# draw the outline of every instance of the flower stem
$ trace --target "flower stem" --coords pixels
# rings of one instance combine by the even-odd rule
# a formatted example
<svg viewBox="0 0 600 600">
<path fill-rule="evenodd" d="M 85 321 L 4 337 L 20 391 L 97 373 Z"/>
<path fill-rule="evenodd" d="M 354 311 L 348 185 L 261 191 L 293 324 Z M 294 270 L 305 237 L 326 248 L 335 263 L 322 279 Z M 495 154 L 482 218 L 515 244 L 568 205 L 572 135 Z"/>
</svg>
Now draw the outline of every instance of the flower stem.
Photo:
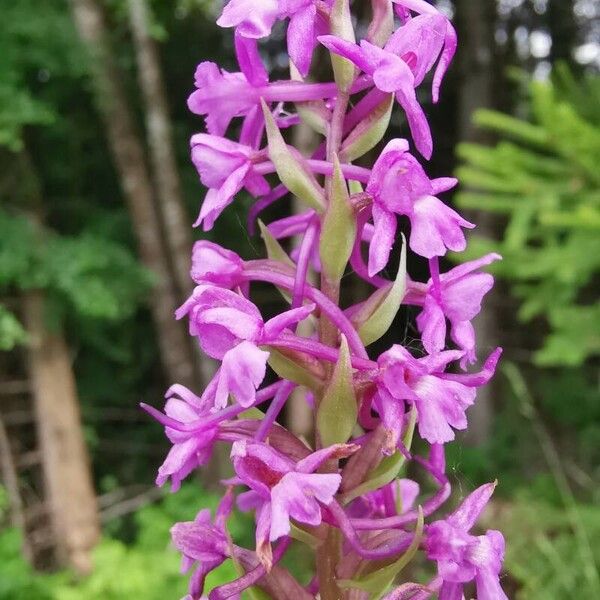
<svg viewBox="0 0 600 600">
<path fill-rule="evenodd" d="M 317 551 L 317 572 L 320 589 L 320 596 L 322 600 L 342 600 L 343 592 L 338 586 L 336 580 L 336 568 L 340 558 L 341 548 L 341 540 L 339 531 L 334 527 L 328 526 L 325 542 Z M 335 104 L 327 136 L 326 151 L 327 162 L 333 163 L 342 142 L 344 122 L 349 102 L 349 95 L 340 91 Z M 322 314 L 319 325 L 319 334 L 321 343 L 337 348 L 339 333 L 338 329 L 327 316 Z M 321 292 L 335 305 L 339 307 L 340 281 L 330 281 L 323 272 L 321 279 Z M 330 461 L 323 469 L 332 472 L 338 472 L 338 461 Z M 326 181 L 326 192 L 331 202 L 332 184 L 332 176 L 327 176 Z M 319 397 L 317 400 L 317 406 L 315 412 L 315 428 L 317 444 L 320 444 L 317 421 Z M 333 371 L 333 364 L 325 363 L 326 374 L 330 377 Z"/>
</svg>

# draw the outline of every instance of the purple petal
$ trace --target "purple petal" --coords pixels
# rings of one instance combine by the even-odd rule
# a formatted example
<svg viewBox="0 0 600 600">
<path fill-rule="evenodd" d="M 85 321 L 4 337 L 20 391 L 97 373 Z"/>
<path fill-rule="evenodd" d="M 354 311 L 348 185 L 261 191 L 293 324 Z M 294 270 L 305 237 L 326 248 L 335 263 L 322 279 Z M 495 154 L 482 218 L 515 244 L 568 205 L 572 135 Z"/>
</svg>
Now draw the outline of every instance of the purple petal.
<svg viewBox="0 0 600 600">
<path fill-rule="evenodd" d="M 248 110 L 243 121 L 239 140 L 241 144 L 245 145 L 254 149 L 258 149 L 260 146 L 264 131 L 264 117 L 260 105 L 256 104 Z"/>
<path fill-rule="evenodd" d="M 418 362 L 425 366 L 428 373 L 433 374 L 439 374 L 444 372 L 450 363 L 460 359 L 463 355 L 463 351 L 453 350 L 447 350 L 438 353 L 420 358 Z"/>
<path fill-rule="evenodd" d="M 420 436 L 433 444 L 439 444 L 454 440 L 455 435 L 452 428 L 461 430 L 467 427 L 465 409 L 474 403 L 476 393 L 475 389 L 453 382 L 445 381 L 432 375 L 420 378 L 415 390 L 419 397 L 417 404 L 419 431 Z"/>
<path fill-rule="evenodd" d="M 401 138 L 397 138 L 390 141 L 385 147 L 373 167 L 367 188 L 367 192 L 373 195 L 380 195 L 383 189 L 383 185 L 390 170 L 394 164 L 402 160 L 409 149 L 409 144 L 407 140 Z"/>
<path fill-rule="evenodd" d="M 284 475 L 292 469 L 294 463 L 266 444 L 258 443 L 247 443 L 243 441 L 233 443 L 231 454 L 234 467 L 237 474 L 249 487 L 268 499 L 271 492 L 271 488 L 279 482 Z"/>
<path fill-rule="evenodd" d="M 376 86 L 382 91 L 391 93 L 401 89 L 409 88 L 414 90 L 414 77 L 408 65 L 401 59 L 397 56 L 378 47 L 364 40 L 359 44 L 369 64 L 376 65 L 373 75 L 373 79 Z"/>
<path fill-rule="evenodd" d="M 219 198 L 218 202 L 223 208 L 231 203 L 238 192 L 243 188 L 246 177 L 253 166 L 248 162 L 247 162 L 229 175 L 221 187 L 218 191 Z M 213 224 L 216 216 L 212 218 Z M 219 214 L 224 209 L 220 208 Z"/>
<path fill-rule="evenodd" d="M 458 42 L 456 31 L 450 22 L 447 20 L 446 27 L 446 31 L 444 43 L 444 49 L 434 75 L 432 86 L 432 98 L 434 103 L 437 103 L 439 99 L 439 92 L 442 81 L 456 52 Z"/>
<path fill-rule="evenodd" d="M 430 355 L 439 352 L 445 347 L 446 337 L 446 321 L 444 313 L 435 299 L 429 293 L 426 297 L 423 309 L 417 318 L 417 326 L 422 335 L 422 342 L 425 349 Z"/>
<path fill-rule="evenodd" d="M 488 503 L 496 487 L 496 483 L 489 483 L 479 487 L 465 498 L 457 510 L 446 520 L 455 527 L 467 533 L 474 525 Z"/>
<path fill-rule="evenodd" d="M 315 29 L 315 22 L 317 11 L 315 4 L 312 2 L 291 16 L 287 32 L 287 39 L 288 51 L 290 58 L 302 76 L 306 77 L 310 68 L 314 48 L 316 44 Z"/>
<path fill-rule="evenodd" d="M 243 512 L 247 512 L 258 509 L 265 503 L 265 499 L 259 494 L 252 490 L 248 490 L 250 491 L 240 493 L 237 498 L 236 504 L 238 508 Z"/>
<path fill-rule="evenodd" d="M 451 177 L 442 177 L 431 180 L 432 190 L 432 195 L 437 195 L 444 192 L 448 191 L 452 189 L 458 185 L 458 179 Z"/>
<path fill-rule="evenodd" d="M 232 487 L 229 487 L 219 502 L 215 514 L 215 525 L 223 530 L 225 530 L 226 523 L 233 509 L 234 502 L 235 498 Z"/>
<path fill-rule="evenodd" d="M 466 247 L 466 240 L 461 228 L 474 228 L 473 224 L 465 220 L 461 216 L 438 199 L 432 196 L 426 196 L 415 202 L 414 211 L 411 217 L 411 227 L 410 246 L 413 251 L 426 258 L 432 258 L 436 256 L 445 256 L 447 249 L 457 252 L 463 251 Z"/>
<path fill-rule="evenodd" d="M 287 311 L 271 319 L 265 323 L 263 338 L 264 343 L 275 340 L 284 330 L 305 319 L 315 310 L 316 305 L 312 304 L 307 304 L 307 305 Z"/>
<path fill-rule="evenodd" d="M 225 536 L 214 526 L 209 522 L 201 521 L 197 520 L 193 522 L 184 522 L 175 524 L 171 529 L 171 536 L 175 547 L 184 555 L 197 561 L 214 561 L 223 562 L 227 555 L 227 542 Z"/>
<path fill-rule="evenodd" d="M 214 438 L 214 432 L 204 432 L 204 436 L 200 439 L 193 437 L 182 443 L 178 444 L 174 444 L 163 463 L 159 468 L 156 483 L 158 486 L 162 486 L 171 477 L 171 491 L 176 492 L 180 488 L 181 482 L 188 475 L 196 468 L 207 461 L 210 455 Z"/>
<path fill-rule="evenodd" d="M 488 357 L 480 372 L 471 374 L 459 374 L 447 373 L 440 376 L 444 379 L 455 381 L 467 386 L 478 387 L 485 385 L 488 383 L 495 373 L 496 367 L 502 353 L 502 348 L 496 348 Z"/>
<path fill-rule="evenodd" d="M 237 32 L 244 37 L 255 38 L 262 38 L 268 36 L 275 21 L 278 15 L 278 0 L 232 0 L 225 6 L 217 24 L 222 27 L 237 27 Z"/>
<path fill-rule="evenodd" d="M 238 63 L 246 79 L 255 87 L 260 87 L 268 84 L 269 78 L 266 70 L 260 56 L 256 39 L 241 36 L 237 31 L 235 37 L 235 47 Z"/>
<path fill-rule="evenodd" d="M 174 384 L 168 388 L 165 394 L 165 398 L 168 399 L 176 396 L 182 399 L 187 403 L 195 406 L 199 408 L 203 408 L 203 403 L 199 397 L 184 386 L 179 384 Z"/>
<path fill-rule="evenodd" d="M 374 398 L 374 403 L 382 423 L 386 431 L 386 440 L 382 450 L 385 454 L 390 455 L 396 450 L 401 436 L 404 423 L 405 406 L 404 402 L 395 398 L 384 388 L 380 388 Z"/>
<path fill-rule="evenodd" d="M 264 379 L 266 372 L 266 365 L 269 353 L 259 349 L 251 342 L 244 341 L 225 354 L 220 371 L 215 401 L 215 407 L 220 408 L 225 408 L 229 394 L 233 395 L 240 406 L 249 407 L 253 405 L 256 399 L 256 391 Z"/>
<path fill-rule="evenodd" d="M 464 353 L 464 357 L 461 360 L 461 368 L 466 369 L 468 364 L 472 364 L 476 361 L 475 344 L 475 331 L 473 326 L 470 321 L 463 321 L 459 322 L 453 322 L 451 329 L 451 338 Z"/>
<path fill-rule="evenodd" d="M 491 253 L 473 261 L 469 261 L 455 267 L 441 276 L 442 282 L 449 282 L 458 279 L 494 262 L 502 259 L 502 256 L 496 253 Z"/>
<path fill-rule="evenodd" d="M 409 479 L 399 479 L 399 487 L 402 510 L 403 513 L 413 508 L 414 504 L 420 493 L 420 487 L 418 483 Z"/>
<path fill-rule="evenodd" d="M 464 600 L 463 591 L 463 583 L 457 583 L 444 581 L 440 590 L 439 596 L 439 600 Z"/>
<path fill-rule="evenodd" d="M 184 401 L 176 398 L 170 398 L 165 405 L 165 413 L 170 417 L 182 423 L 187 423 L 192 422 L 198 419 L 199 414 L 191 405 Z"/>
<path fill-rule="evenodd" d="M 222 186 L 233 171 L 247 163 L 252 153 L 252 149 L 218 136 L 200 133 L 192 136 L 190 143 L 192 160 L 201 178 L 202 183 L 209 188 L 218 188 Z"/>
<path fill-rule="evenodd" d="M 260 102 L 256 89 L 251 86 L 242 73 L 229 73 L 219 70 L 217 66 L 212 63 L 200 63 L 196 71 L 196 84 L 197 90 L 192 93 L 188 99 L 188 107 L 194 114 L 205 115 L 207 128 L 210 134 L 220 136 L 224 134 L 233 118 L 247 113 Z"/>
<path fill-rule="evenodd" d="M 389 258 L 395 239 L 397 224 L 396 216 L 378 203 L 374 203 L 372 208 L 374 224 L 374 233 L 369 248 L 368 273 L 369 277 L 373 277 L 387 266 Z"/>
<path fill-rule="evenodd" d="M 477 273 L 468 275 L 443 284 L 442 289 L 444 311 L 451 321 L 471 321 L 481 310 L 481 305 L 483 297 L 492 289 L 494 282 L 492 275 L 485 273 Z"/>
<path fill-rule="evenodd" d="M 336 37 L 331 35 L 318 36 L 318 41 L 324 46 L 332 52 L 345 58 L 357 65 L 365 74 L 372 75 L 376 67 L 376 65 L 364 51 L 361 47 L 356 44 Z"/>
<path fill-rule="evenodd" d="M 425 0 L 392 0 L 393 3 L 400 5 L 406 8 L 419 14 L 437 14 L 437 9 Z"/>
<path fill-rule="evenodd" d="M 437 443 L 442 444 L 454 440 L 455 436 L 454 432 L 449 425 L 443 409 L 434 402 L 428 402 L 420 400 L 416 402 L 418 414 L 418 425 L 419 435 L 424 439 L 431 443 Z"/>
<path fill-rule="evenodd" d="M 330 502 L 337 491 L 341 482 L 341 476 L 337 474 L 310 474 L 288 473 L 282 479 L 273 489 L 271 494 L 272 502 L 272 519 L 270 537 L 272 542 L 290 532 L 290 517 L 300 522 L 315 526 L 321 524 L 321 510 L 317 500 L 326 504 Z"/>
<path fill-rule="evenodd" d="M 444 45 L 444 39 L 446 30 L 447 18 L 439 13 L 431 15 L 423 15 L 412 19 L 405 25 L 397 30 L 385 46 L 386 50 L 404 59 L 410 66 L 414 74 L 415 87 L 421 83 L 426 75 L 432 68 L 439 56 Z"/>
<path fill-rule="evenodd" d="M 233 252 L 207 240 L 196 241 L 193 247 L 192 254 L 192 265 L 190 274 L 193 281 L 198 284 L 207 282 L 226 287 L 233 287 L 239 281 L 242 274 L 243 262 L 239 256 Z"/>
<path fill-rule="evenodd" d="M 255 533 L 256 545 L 256 550 L 257 556 L 268 572 L 270 571 L 273 563 L 273 556 L 269 536 L 271 528 L 271 506 L 269 502 L 265 502 L 257 509 L 256 516 L 256 529 Z"/>
<path fill-rule="evenodd" d="M 433 142 L 430 128 L 423 110 L 417 100 L 415 91 L 413 87 L 406 86 L 406 87 L 397 91 L 396 96 L 398 101 L 404 110 L 406 114 L 407 119 L 415 145 L 423 157 L 430 160 L 433 150 Z"/>
<path fill-rule="evenodd" d="M 396 588 L 396 589 L 384 596 L 383 600 L 414 600 L 415 594 L 427 589 L 425 585 L 414 583 L 406 583 Z"/>
<path fill-rule="evenodd" d="M 257 197 L 265 195 L 269 193 L 271 188 L 268 182 L 263 175 L 259 174 L 252 170 L 250 170 L 245 178 L 244 185 L 247 190 L 253 197 Z"/>
<path fill-rule="evenodd" d="M 508 600 L 508 596 L 503 591 L 500 584 L 498 574 L 496 574 L 487 569 L 480 569 L 477 574 L 476 578 L 477 600 Z"/>
<path fill-rule="evenodd" d="M 273 222 L 268 225 L 268 230 L 276 239 L 280 239 L 295 236 L 305 232 L 309 222 L 312 220 L 316 213 L 312 210 L 307 211 L 307 212 L 280 219 Z"/>
<path fill-rule="evenodd" d="M 295 471 L 299 473 L 309 474 L 315 471 L 325 462 L 333 458 L 340 459 L 350 457 L 358 447 L 351 444 L 337 444 L 317 451 L 313 453 L 301 460 L 296 464 Z"/>
</svg>

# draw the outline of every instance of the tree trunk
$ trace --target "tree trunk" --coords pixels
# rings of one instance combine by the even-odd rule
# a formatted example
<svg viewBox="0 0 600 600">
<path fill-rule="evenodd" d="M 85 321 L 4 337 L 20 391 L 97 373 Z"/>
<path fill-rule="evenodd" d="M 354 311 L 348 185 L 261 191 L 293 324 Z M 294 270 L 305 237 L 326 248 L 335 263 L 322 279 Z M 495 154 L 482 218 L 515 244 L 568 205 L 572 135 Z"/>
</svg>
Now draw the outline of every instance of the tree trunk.
<svg viewBox="0 0 600 600">
<path fill-rule="evenodd" d="M 153 174 L 156 187 L 161 217 L 180 303 L 184 301 L 190 294 L 193 288 L 189 273 L 191 252 L 193 241 L 191 233 L 191 222 L 186 212 L 181 183 L 176 162 L 171 123 L 157 45 L 149 30 L 150 15 L 146 0 L 128 0 L 129 16 L 136 54 L 138 77 L 144 100 L 147 135 Z M 203 356 L 196 344 L 197 353 L 196 360 L 199 380 L 204 384 L 214 375 L 214 366 L 211 361 Z"/>
<path fill-rule="evenodd" d="M 11 444 L 4 428 L 0 422 L 0 445 L 3 467 L 6 474 L 12 508 L 18 518 L 14 523 L 23 529 L 26 553 L 35 565 L 44 553 L 40 550 L 53 548 L 53 562 L 72 568 L 78 574 L 88 574 L 92 567 L 91 550 L 100 537 L 100 522 L 89 456 L 84 439 L 75 380 L 68 347 L 60 328 L 49 332 L 45 320 L 45 302 L 43 292 L 26 291 L 22 294 L 20 302 L 22 317 L 29 334 L 30 343 L 25 352 L 30 385 L 32 411 L 34 416 L 36 449 L 31 451 L 35 459 L 32 464 L 39 465 L 43 474 L 43 486 L 37 490 L 33 486 L 25 496 L 19 486 L 17 468 L 24 468 L 18 456 L 12 465 Z M 43 190 L 27 148 L 11 157 L 10 171 L 19 181 L 17 197 L 20 204 L 37 227 L 38 235 L 43 236 L 42 216 L 44 212 Z M 45 506 L 50 528 L 47 534 L 48 545 L 37 535 L 45 529 L 35 526 L 27 516 L 30 508 L 22 499 L 33 495 Z M 38 479 L 34 475 L 30 484 Z"/>
<path fill-rule="evenodd" d="M 98 106 L 106 128 L 109 145 L 121 182 L 137 238 L 141 260 L 158 278 L 151 297 L 151 309 L 157 333 L 161 358 L 168 380 L 190 386 L 194 385 L 194 364 L 191 345 L 182 325 L 174 322 L 173 313 L 178 304 L 176 289 L 172 279 L 161 233 L 160 222 L 156 212 L 150 177 L 145 161 L 143 145 L 135 130 L 134 121 L 122 84 L 123 79 L 110 46 L 105 22 L 101 7 L 97 0 L 70 0 L 77 30 L 90 55 L 91 73 L 95 89 Z"/>
<path fill-rule="evenodd" d="M 547 10 L 547 20 L 552 41 L 549 59 L 553 64 L 557 61 L 567 61 L 570 65 L 574 65 L 573 54 L 573 50 L 577 41 L 578 33 L 578 27 L 575 15 L 574 6 L 574 0 L 549 0 Z"/>
<path fill-rule="evenodd" d="M 457 17 L 456 22 L 461 44 L 458 57 L 460 71 L 458 117 L 458 132 L 460 141 L 479 142 L 486 141 L 485 134 L 475 127 L 472 120 L 473 114 L 478 108 L 493 108 L 494 71 L 493 67 L 496 9 L 495 0 L 456 0 Z M 493 394 L 491 386 L 479 390 L 476 403 L 469 411 L 470 426 L 465 438 L 469 442 L 477 446 L 487 440 L 491 432 L 493 413 Z M 497 345 L 498 335 L 497 315 L 494 309 L 494 292 L 487 296 L 482 312 L 475 321 L 475 327 L 480 355 Z M 478 226 L 477 232 L 486 236 L 494 236 L 494 218 L 488 213 L 478 213 L 473 217 Z"/>
<path fill-rule="evenodd" d="M 68 347 L 60 332 L 50 332 L 46 327 L 44 311 L 44 298 L 42 292 L 30 292 L 25 295 L 23 303 L 24 319 L 32 341 L 29 351 L 29 369 L 35 401 L 35 413 L 50 517 L 56 541 L 59 562 L 70 566 L 80 573 L 89 573 L 92 568 L 90 552 L 100 535 L 98 509 L 91 474 L 90 462 L 82 431 L 77 393 Z"/>
<path fill-rule="evenodd" d="M 25 524 L 25 520 L 23 512 L 23 504 L 21 500 L 18 475 L 12 453 L 11 444 L 2 418 L 0 415 L 0 471 L 2 475 L 0 480 L 5 488 L 8 496 L 10 513 L 10 522 L 13 527 L 23 528 Z M 30 551 L 27 544 L 25 544 L 25 555 L 30 559 Z"/>
</svg>

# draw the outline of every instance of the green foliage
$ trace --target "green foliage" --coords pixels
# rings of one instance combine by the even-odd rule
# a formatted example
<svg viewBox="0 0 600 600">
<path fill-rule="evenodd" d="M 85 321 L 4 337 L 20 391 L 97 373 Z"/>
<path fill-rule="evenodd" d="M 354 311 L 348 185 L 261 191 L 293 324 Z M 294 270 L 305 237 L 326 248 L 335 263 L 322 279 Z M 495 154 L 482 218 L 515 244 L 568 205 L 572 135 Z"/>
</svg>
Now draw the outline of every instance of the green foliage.
<svg viewBox="0 0 600 600">
<path fill-rule="evenodd" d="M 511 506 L 503 506 L 497 511 L 489 525 L 501 529 L 510 542 L 507 547 L 505 568 L 520 590 L 512 597 L 516 600 L 573 600 L 598 597 L 592 569 L 600 570 L 600 512 L 595 505 L 577 505 L 578 516 L 586 530 L 590 548 L 582 547 L 582 543 L 574 534 L 573 527 L 565 510 L 551 505 L 539 499 L 535 489 L 520 490 Z M 588 558 L 591 550 L 592 560 Z"/>
<path fill-rule="evenodd" d="M 32 0 L 0 0 L 0 13 L 2 17 L 2 27 L 0 31 L 0 146 L 6 146 L 12 150 L 20 150 L 23 146 L 22 134 L 24 126 L 54 123 L 56 118 L 56 110 L 46 98 L 32 89 L 32 82 L 39 84 L 50 77 L 59 77 L 64 74 L 81 74 L 82 66 L 75 50 L 75 41 L 68 13 L 55 3 Z"/>
<path fill-rule="evenodd" d="M 54 600 L 49 588 L 57 583 L 58 578 L 51 576 L 38 576 L 26 561 L 22 558 L 21 553 L 22 538 L 20 532 L 16 529 L 6 529 L 0 532 L 0 600 Z"/>
<path fill-rule="evenodd" d="M 13 216 L 0 209 L 0 290 L 10 290 L 45 289 L 59 301 L 63 311 L 73 311 L 80 317 L 96 319 L 119 320 L 129 317 L 137 307 L 151 284 L 151 278 L 148 272 L 139 266 L 132 254 L 120 244 L 93 234 L 83 234 L 77 237 L 61 236 L 40 229 L 24 217 Z M 16 343 L 24 341 L 23 332 L 13 315 L 3 308 L 0 312 L 0 348 L 9 349 Z"/>
<path fill-rule="evenodd" d="M 27 334 L 23 327 L 16 317 L 4 306 L 0 304 L 0 351 L 6 351 L 11 349 L 16 345 L 25 343 L 27 340 Z"/>
<path fill-rule="evenodd" d="M 39 266 L 46 271 L 49 284 L 70 301 L 77 312 L 82 316 L 115 320 L 123 319 L 131 314 L 150 286 L 152 279 L 149 273 L 139 265 L 133 255 L 121 246 L 106 239 L 85 235 L 73 239 L 56 237 L 50 240 L 47 247 L 47 255 L 52 258 Z"/>
<path fill-rule="evenodd" d="M 600 78 L 592 76 L 580 83 L 575 82 L 565 69 L 558 69 L 554 82 L 530 84 L 532 123 L 488 110 L 477 112 L 476 123 L 503 138 L 495 147 L 472 144 L 460 144 L 458 152 L 464 163 L 457 173 L 471 191 L 460 192 L 457 201 L 461 207 L 488 211 L 505 216 L 506 224 L 501 242 L 475 236 L 469 251 L 469 258 L 493 250 L 502 253 L 505 260 L 494 267 L 497 274 L 511 281 L 513 291 L 521 302 L 519 317 L 524 321 L 544 316 L 551 330 L 535 358 L 541 366 L 562 365 L 575 366 L 583 364 L 587 358 L 600 354 L 600 309 L 593 305 L 590 290 L 600 268 L 600 140 Z"/>
</svg>

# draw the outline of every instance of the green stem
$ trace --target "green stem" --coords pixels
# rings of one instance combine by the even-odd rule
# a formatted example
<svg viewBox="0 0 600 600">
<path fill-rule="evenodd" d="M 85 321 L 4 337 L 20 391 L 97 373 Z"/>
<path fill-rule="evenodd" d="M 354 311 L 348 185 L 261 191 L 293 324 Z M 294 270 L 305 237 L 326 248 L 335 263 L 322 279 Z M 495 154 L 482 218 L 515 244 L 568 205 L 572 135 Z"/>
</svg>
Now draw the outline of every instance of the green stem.
<svg viewBox="0 0 600 600">
<path fill-rule="evenodd" d="M 336 567 L 339 561 L 341 552 L 341 542 L 338 529 L 328 526 L 325 541 L 317 551 L 317 573 L 321 600 L 341 600 L 344 596 L 342 590 L 337 586 Z M 335 156 L 339 151 L 342 141 L 344 121 L 349 101 L 349 95 L 340 91 L 332 114 L 332 118 L 327 132 L 326 153 L 328 161 L 333 162 Z M 322 315 L 319 324 L 320 341 L 324 344 L 334 347 L 338 345 L 338 331 L 334 324 L 326 317 Z M 340 281 L 331 281 L 322 274 L 321 283 L 321 290 L 324 295 L 335 304 L 339 306 L 340 286 Z M 331 461 L 324 465 L 323 471 L 338 472 L 338 461 Z M 326 177 L 326 191 L 330 199 L 332 184 L 332 177 Z M 317 445 L 321 446 L 316 421 L 318 406 L 315 412 L 315 429 Z M 328 379 L 332 375 L 333 364 L 326 363 L 325 367 Z"/>
</svg>

